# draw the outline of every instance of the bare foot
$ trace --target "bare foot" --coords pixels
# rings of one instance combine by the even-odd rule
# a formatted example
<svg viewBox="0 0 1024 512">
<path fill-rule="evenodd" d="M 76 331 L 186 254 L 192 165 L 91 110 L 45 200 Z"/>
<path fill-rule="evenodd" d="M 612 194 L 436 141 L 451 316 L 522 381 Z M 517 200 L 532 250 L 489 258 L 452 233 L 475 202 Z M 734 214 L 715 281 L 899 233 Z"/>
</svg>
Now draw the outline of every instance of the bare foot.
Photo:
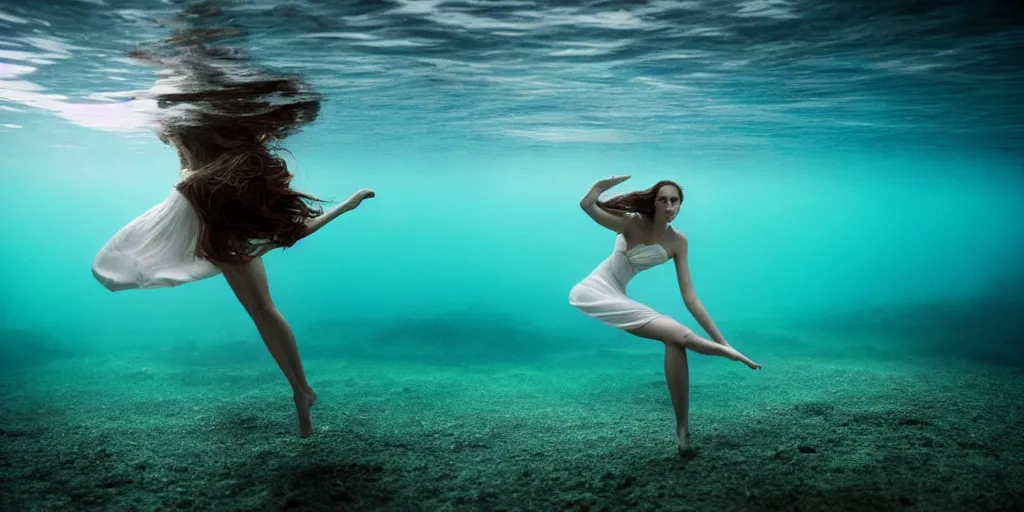
<svg viewBox="0 0 1024 512">
<path fill-rule="evenodd" d="M 677 429 L 677 447 L 679 456 L 685 459 L 691 459 L 696 456 L 696 452 L 692 447 L 688 430 L 684 429 Z"/>
<path fill-rule="evenodd" d="M 752 369 L 756 370 L 761 369 L 761 365 L 754 362 L 730 346 L 726 348 L 730 352 L 727 356 L 729 359 L 742 362 Z"/>
<path fill-rule="evenodd" d="M 313 433 L 313 429 L 311 415 L 311 409 L 316 400 L 317 396 L 314 392 L 310 391 L 309 393 L 294 394 L 294 399 L 298 416 L 300 429 L 300 437 L 305 438 Z"/>
</svg>

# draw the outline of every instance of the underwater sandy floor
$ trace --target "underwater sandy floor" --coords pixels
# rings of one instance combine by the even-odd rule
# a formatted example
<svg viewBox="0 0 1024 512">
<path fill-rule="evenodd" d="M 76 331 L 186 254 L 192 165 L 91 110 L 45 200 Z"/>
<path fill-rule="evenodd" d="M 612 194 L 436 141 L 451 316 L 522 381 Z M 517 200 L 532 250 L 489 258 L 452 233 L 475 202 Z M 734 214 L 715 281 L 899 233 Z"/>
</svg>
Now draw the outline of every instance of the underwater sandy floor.
<svg viewBox="0 0 1024 512">
<path fill-rule="evenodd" d="M 894 356 L 893 341 L 825 340 L 818 335 L 815 350 L 788 353 L 763 346 L 752 357 L 765 367 L 757 373 L 737 363 L 691 354 L 691 432 L 698 456 L 681 460 L 674 448 L 672 413 L 657 344 L 628 343 L 489 362 L 479 359 L 457 364 L 436 354 L 366 357 L 323 356 L 315 341 L 304 345 L 307 371 L 319 397 L 313 416 L 318 432 L 307 440 L 299 438 L 289 388 L 257 338 L 230 346 L 189 345 L 167 351 L 55 360 L 45 365 L 0 375 L 0 509 L 7 510 L 398 510 L 1014 510 L 1024 506 L 1024 370 L 964 360 Z"/>
</svg>

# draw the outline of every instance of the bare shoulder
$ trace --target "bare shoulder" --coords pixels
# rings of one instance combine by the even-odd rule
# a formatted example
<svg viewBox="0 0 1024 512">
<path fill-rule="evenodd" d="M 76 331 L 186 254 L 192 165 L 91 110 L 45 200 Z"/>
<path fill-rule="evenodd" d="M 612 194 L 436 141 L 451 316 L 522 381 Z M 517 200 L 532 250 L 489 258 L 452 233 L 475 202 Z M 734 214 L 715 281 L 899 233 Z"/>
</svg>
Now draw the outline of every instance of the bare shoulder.
<svg viewBox="0 0 1024 512">
<path fill-rule="evenodd" d="M 632 239 L 632 237 L 643 224 L 643 219 L 640 213 L 633 212 L 625 212 L 622 214 L 624 222 L 622 233 L 627 239 Z"/>
<path fill-rule="evenodd" d="M 674 258 L 686 256 L 688 251 L 688 239 L 686 235 L 670 224 L 668 232 L 663 243 L 669 251 L 671 256 Z"/>
</svg>

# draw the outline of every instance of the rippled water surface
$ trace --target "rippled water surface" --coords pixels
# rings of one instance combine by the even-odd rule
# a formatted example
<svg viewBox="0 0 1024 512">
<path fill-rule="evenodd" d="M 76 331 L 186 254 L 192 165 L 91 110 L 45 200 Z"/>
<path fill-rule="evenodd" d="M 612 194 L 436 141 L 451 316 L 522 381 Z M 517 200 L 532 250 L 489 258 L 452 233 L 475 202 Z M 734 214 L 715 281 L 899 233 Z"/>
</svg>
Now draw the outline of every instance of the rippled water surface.
<svg viewBox="0 0 1024 512">
<path fill-rule="evenodd" d="M 1024 76 L 1017 53 L 1024 39 L 1021 11 L 1010 2 L 734 0 L 622 2 L 424 1 L 272 2 L 216 2 L 221 15 L 203 22 L 244 29 L 246 36 L 235 45 L 248 49 L 260 64 L 304 73 L 330 98 L 323 121 L 336 136 L 407 138 L 423 144 L 459 145 L 471 141 L 649 143 L 706 151 L 814 145 L 860 148 L 905 145 L 939 148 L 954 146 L 1016 152 L 1024 139 Z M 166 1 L 68 0 L 53 3 L 6 1 L 0 6 L 0 120 L 7 131 L 32 124 L 41 112 L 100 129 L 134 129 L 143 119 L 139 108 L 125 99 L 152 86 L 158 70 L 127 58 L 130 48 L 165 37 L 182 22 L 183 3 Z"/>
</svg>

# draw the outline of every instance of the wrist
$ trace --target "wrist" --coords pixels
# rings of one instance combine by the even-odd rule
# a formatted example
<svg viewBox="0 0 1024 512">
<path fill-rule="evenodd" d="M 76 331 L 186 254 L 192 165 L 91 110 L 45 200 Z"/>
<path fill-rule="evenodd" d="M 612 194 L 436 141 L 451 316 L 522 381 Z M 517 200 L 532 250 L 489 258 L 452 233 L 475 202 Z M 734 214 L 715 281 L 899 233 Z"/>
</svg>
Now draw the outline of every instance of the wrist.
<svg viewBox="0 0 1024 512">
<path fill-rule="evenodd" d="M 334 216 L 340 215 L 354 209 L 354 204 L 352 199 L 348 199 L 334 207 L 331 212 Z"/>
</svg>

